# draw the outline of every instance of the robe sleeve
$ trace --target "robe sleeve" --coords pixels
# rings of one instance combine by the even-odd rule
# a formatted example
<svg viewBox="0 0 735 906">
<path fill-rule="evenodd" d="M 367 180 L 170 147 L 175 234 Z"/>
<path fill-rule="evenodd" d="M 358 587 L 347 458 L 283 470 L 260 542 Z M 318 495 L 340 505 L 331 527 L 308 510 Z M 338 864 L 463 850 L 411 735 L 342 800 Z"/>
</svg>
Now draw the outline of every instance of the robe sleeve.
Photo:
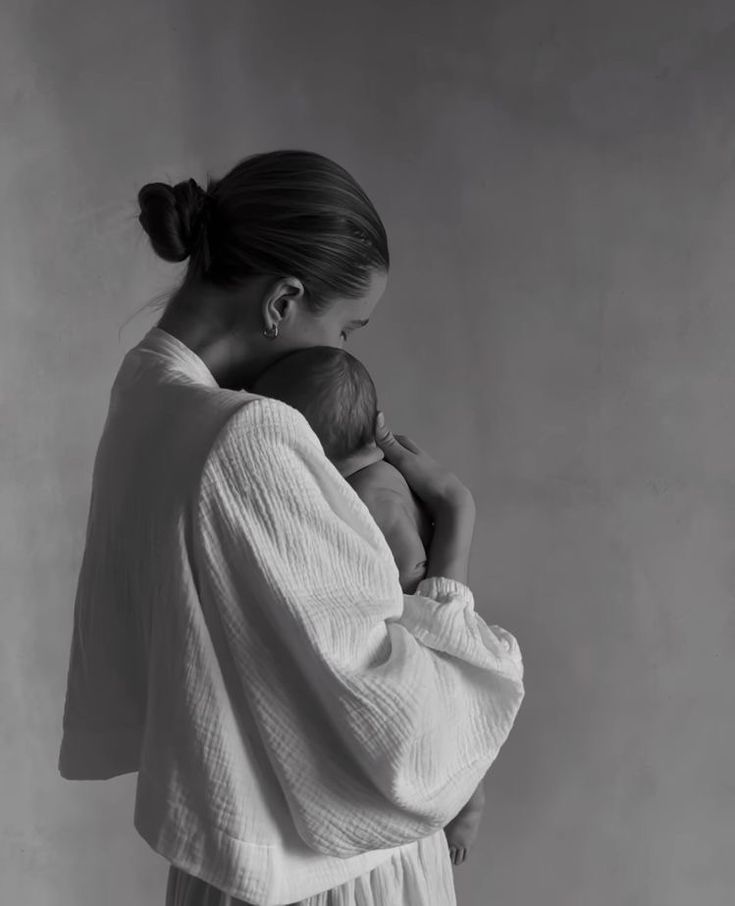
<svg viewBox="0 0 735 906">
<path fill-rule="evenodd" d="M 340 857 L 401 845 L 431 834 L 457 814 L 493 762 L 510 731 L 524 695 L 522 660 L 513 635 L 488 624 L 475 612 L 473 595 L 465 585 L 443 578 L 424 579 L 414 595 L 402 594 L 398 572 L 386 541 L 362 501 L 327 458 L 303 415 L 275 400 L 258 399 L 245 404 L 219 436 L 206 465 L 198 503 L 217 539 L 199 539 L 199 571 L 205 571 L 207 545 L 229 538 L 227 557 L 209 597 L 215 600 L 239 683 L 301 839 L 317 852 Z"/>
</svg>

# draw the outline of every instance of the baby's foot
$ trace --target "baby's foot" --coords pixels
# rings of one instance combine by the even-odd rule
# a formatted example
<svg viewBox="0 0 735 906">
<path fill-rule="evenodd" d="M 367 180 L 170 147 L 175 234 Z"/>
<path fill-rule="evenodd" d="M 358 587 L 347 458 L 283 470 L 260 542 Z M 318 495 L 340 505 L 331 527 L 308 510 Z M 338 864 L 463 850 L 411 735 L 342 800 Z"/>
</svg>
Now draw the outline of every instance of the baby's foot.
<svg viewBox="0 0 735 906">
<path fill-rule="evenodd" d="M 466 850 L 449 843 L 450 862 L 455 866 L 463 863 L 466 857 Z"/>
<path fill-rule="evenodd" d="M 468 856 L 470 849 L 476 839 L 482 814 L 481 810 L 469 809 L 460 812 L 444 829 L 445 835 L 449 846 L 450 858 L 453 865 L 462 864 Z"/>
</svg>

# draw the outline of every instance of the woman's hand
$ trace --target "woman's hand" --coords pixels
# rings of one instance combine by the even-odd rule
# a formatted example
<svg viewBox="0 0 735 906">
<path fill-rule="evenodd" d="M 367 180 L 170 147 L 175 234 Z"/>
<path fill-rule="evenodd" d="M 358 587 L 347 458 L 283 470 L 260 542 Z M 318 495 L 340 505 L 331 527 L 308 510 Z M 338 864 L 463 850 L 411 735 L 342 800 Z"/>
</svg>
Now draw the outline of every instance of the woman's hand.
<svg viewBox="0 0 735 906">
<path fill-rule="evenodd" d="M 386 460 L 401 472 L 412 490 L 435 516 L 449 509 L 465 509 L 474 510 L 474 501 L 471 493 L 458 477 L 443 467 L 404 435 L 394 435 L 387 427 L 382 413 L 378 413 L 376 424 L 376 441 L 383 452 Z"/>
<path fill-rule="evenodd" d="M 469 560 L 475 521 L 475 507 L 474 500 L 469 490 L 455 475 L 444 468 L 405 436 L 391 434 L 380 412 L 376 422 L 376 440 L 388 462 L 400 471 L 414 493 L 421 499 L 433 518 L 434 526 L 428 560 L 427 577 L 442 577 L 466 584 L 468 580 Z"/>
</svg>

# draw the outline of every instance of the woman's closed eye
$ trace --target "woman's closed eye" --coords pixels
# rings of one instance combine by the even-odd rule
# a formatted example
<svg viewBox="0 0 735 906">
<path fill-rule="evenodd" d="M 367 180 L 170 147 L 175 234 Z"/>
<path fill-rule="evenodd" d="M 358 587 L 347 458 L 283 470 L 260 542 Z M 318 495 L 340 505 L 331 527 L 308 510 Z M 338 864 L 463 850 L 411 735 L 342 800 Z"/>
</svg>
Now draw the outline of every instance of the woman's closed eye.
<svg viewBox="0 0 735 906">
<path fill-rule="evenodd" d="M 353 330 L 358 329 L 367 325 L 370 319 L 359 319 L 353 321 L 345 328 L 340 333 L 340 339 L 344 342 L 346 342 L 350 334 Z"/>
</svg>

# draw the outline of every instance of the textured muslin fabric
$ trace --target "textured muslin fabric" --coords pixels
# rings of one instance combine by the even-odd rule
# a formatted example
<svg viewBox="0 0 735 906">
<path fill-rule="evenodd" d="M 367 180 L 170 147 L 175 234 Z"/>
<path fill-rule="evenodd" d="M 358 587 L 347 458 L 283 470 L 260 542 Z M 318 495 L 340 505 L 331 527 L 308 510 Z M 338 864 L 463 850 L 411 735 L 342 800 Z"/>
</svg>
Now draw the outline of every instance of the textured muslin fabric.
<svg viewBox="0 0 735 906">
<path fill-rule="evenodd" d="M 198 355 L 156 327 L 124 359 L 112 389 L 109 411 L 95 462 L 86 542 L 76 598 L 59 769 L 68 779 L 100 779 L 138 771 L 134 826 L 150 846 L 173 865 L 234 897 L 262 906 L 291 903 L 347 883 L 412 850 L 417 840 L 435 835 L 463 806 L 507 739 L 523 696 L 521 655 L 513 635 L 480 619 L 468 587 L 442 577 L 423 580 L 415 595 L 403 595 L 388 544 L 362 501 L 329 461 L 304 416 L 284 403 L 220 388 Z"/>
<path fill-rule="evenodd" d="M 457 906 L 451 864 L 443 830 L 400 850 L 369 872 L 326 891 L 320 892 L 288 906 Z M 251 906 L 172 866 L 168 878 L 165 906 Z"/>
</svg>

